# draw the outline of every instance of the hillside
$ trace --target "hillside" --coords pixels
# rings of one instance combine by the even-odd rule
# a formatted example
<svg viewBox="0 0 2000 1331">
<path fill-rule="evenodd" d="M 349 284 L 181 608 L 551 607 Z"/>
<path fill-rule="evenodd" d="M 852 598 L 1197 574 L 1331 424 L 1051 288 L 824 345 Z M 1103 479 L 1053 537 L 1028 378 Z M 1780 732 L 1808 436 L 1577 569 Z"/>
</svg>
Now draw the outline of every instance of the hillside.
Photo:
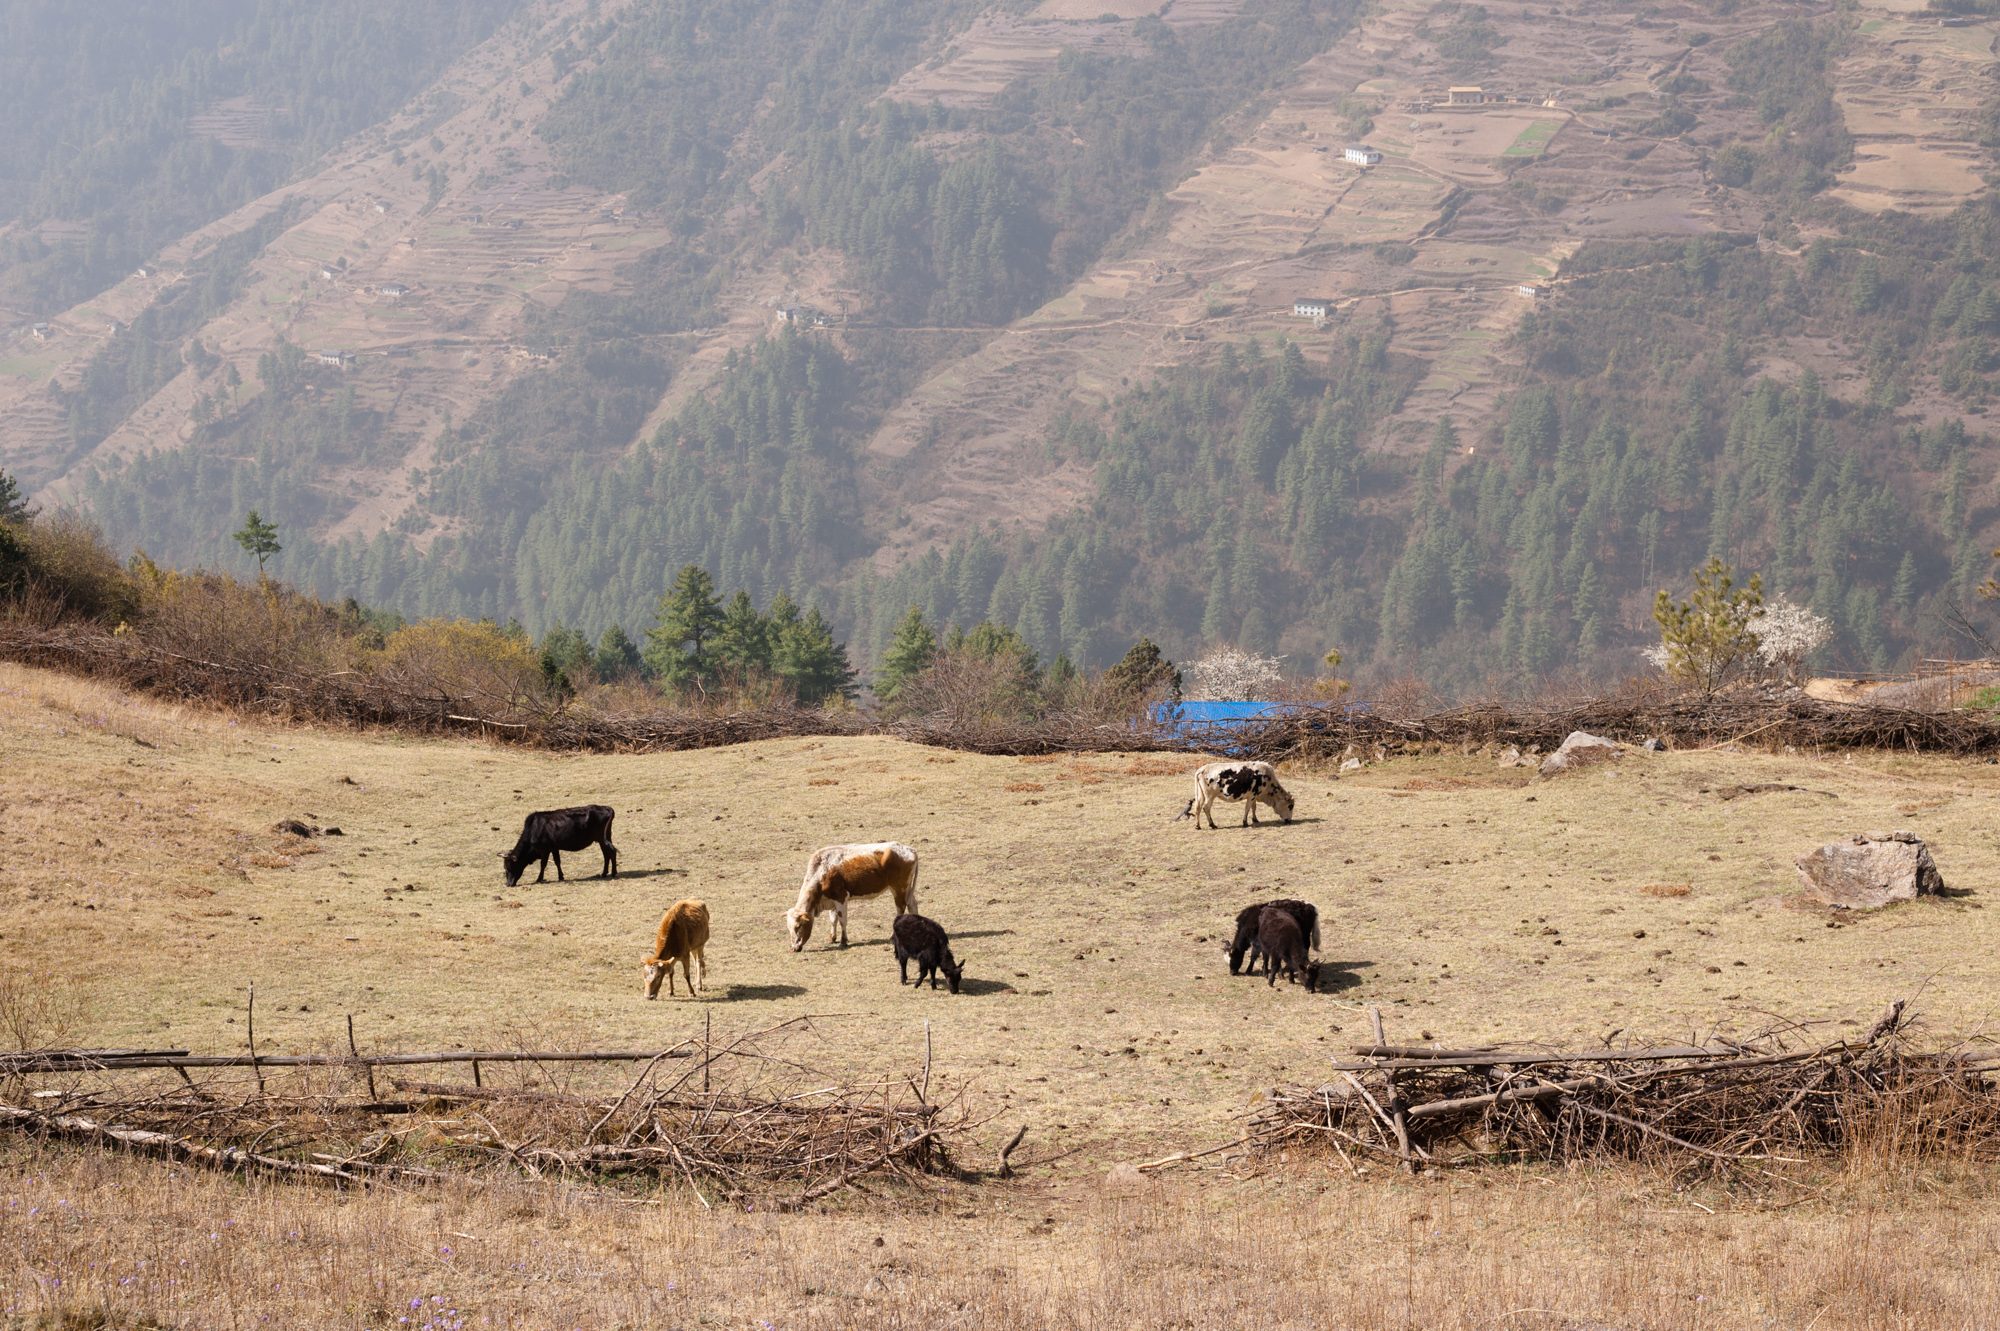
<svg viewBox="0 0 2000 1331">
<path fill-rule="evenodd" d="M 0 461 L 51 502 L 84 502 L 118 537 L 175 563 L 228 561 L 227 531 L 254 505 L 285 526 L 284 577 L 411 612 L 517 616 L 530 628 L 644 626 L 671 571 L 693 560 L 762 601 L 781 588 L 824 607 L 866 661 L 912 602 L 938 620 L 1008 622 L 1042 652 L 1101 662 L 1144 633 L 1178 656 L 1225 638 L 1310 661 L 1335 644 L 1376 678 L 1410 670 L 1442 683 L 1630 669 L 1654 588 L 1719 553 L 1836 621 L 1825 665 L 1867 669 L 1955 648 L 1940 618 L 1967 601 L 1999 536 L 1985 413 L 2000 326 L 2000 234 L 1987 191 L 1996 19 L 1881 0 L 1835 11 L 1784 3 L 1544 4 L 1307 0 L 776 5 L 749 19 L 720 3 L 543 0 L 471 43 L 400 108 L 76 302 L 51 286 L 0 344 Z M 210 110 L 202 126 L 241 135 L 246 104 Z M 1383 155 L 1365 168 L 1341 157 L 1359 139 Z M 0 289 L 31 291 L 17 256 Z"/>
</svg>

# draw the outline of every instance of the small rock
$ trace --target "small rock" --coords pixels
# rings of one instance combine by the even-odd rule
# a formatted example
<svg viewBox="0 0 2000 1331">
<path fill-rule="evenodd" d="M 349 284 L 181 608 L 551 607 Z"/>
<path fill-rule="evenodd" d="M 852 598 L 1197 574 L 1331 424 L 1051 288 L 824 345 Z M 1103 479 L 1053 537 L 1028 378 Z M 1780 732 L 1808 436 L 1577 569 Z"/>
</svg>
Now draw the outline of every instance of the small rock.
<svg viewBox="0 0 2000 1331">
<path fill-rule="evenodd" d="M 1105 1185 L 1107 1189 L 1117 1192 L 1129 1192 L 1143 1190 L 1149 1183 L 1147 1176 L 1131 1163 L 1120 1163 L 1111 1167 L 1105 1177 Z"/>
<path fill-rule="evenodd" d="M 1911 831 L 1902 830 L 1864 834 L 1823 845 L 1796 860 L 1802 886 L 1816 899 L 1829 905 L 1849 909 L 1874 909 L 1895 902 L 1938 893 L 1944 889 L 1943 879 L 1924 841 Z"/>
<path fill-rule="evenodd" d="M 1356 771 L 1362 768 L 1363 764 L 1359 758 L 1348 758 L 1341 765 L 1339 770 L 1343 772 Z"/>
<path fill-rule="evenodd" d="M 284 819 L 274 824 L 271 830 L 283 834 L 287 834 L 303 838 L 309 838 L 321 835 L 320 829 L 296 819 Z"/>
<path fill-rule="evenodd" d="M 1642 750 L 1650 752 L 1667 752 L 1668 746 L 1663 739 L 1656 737 L 1649 737 L 1639 746 Z"/>
<path fill-rule="evenodd" d="M 1515 768 L 1533 765 L 1531 760 L 1525 757 L 1518 746 L 1509 745 L 1498 755 L 1497 765 L 1502 768 Z"/>
<path fill-rule="evenodd" d="M 1538 768 L 1544 778 L 1622 758 L 1624 747 L 1615 742 L 1580 731 L 1572 731 L 1556 751 L 1543 760 Z"/>
</svg>

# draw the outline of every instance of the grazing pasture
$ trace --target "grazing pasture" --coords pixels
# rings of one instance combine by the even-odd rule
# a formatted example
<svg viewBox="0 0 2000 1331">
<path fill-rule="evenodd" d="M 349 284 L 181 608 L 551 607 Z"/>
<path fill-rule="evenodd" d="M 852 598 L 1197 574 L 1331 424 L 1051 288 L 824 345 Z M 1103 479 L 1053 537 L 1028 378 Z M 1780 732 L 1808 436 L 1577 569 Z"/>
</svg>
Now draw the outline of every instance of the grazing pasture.
<svg viewBox="0 0 2000 1331">
<path fill-rule="evenodd" d="M 1295 823 L 1169 836 L 1194 761 L 1159 755 L 1023 760 L 949 754 L 880 739 L 790 740 L 685 754 L 577 758 L 384 735 L 278 728 L 171 707 L 58 675 L 0 666 L 0 791 L 9 851 L 0 869 L 0 1037 L 240 1050 L 246 985 L 255 981 L 260 1051 L 335 1051 L 352 1012 L 363 1047 L 671 1043 L 713 1024 L 718 1039 L 800 1013 L 823 1013 L 804 1052 L 818 1069 L 914 1073 L 930 1022 L 937 1079 L 995 1115 L 982 1150 L 1032 1123 L 1016 1184 L 945 1183 L 917 1199 L 847 1196 L 821 1215 L 606 1200 L 561 1180 L 342 1195 L 0 1138 L 0 1325 L 225 1325 L 247 1308 L 300 1327 L 412 1324 L 828 1326 L 1235 1325 L 1281 1301 L 1296 1325 L 1480 1327 L 1979 1325 L 1993 1304 L 2000 1225 L 1986 1168 L 1862 1155 L 1791 1185 L 1763 1175 L 1739 1189 L 1640 1167 L 1493 1169 L 1418 1179 L 1296 1155 L 1251 1176 L 1106 1167 L 1227 1141 L 1261 1089 L 1320 1078 L 1325 1055 L 1368 1039 L 1364 1004 L 1381 1005 L 1394 1041 L 1549 1039 L 1756 1029 L 1768 1014 L 1868 1023 L 1887 999 L 1914 994 L 1936 1037 L 1994 1024 L 1994 766 L 1888 755 L 1643 754 L 1556 782 L 1463 754 L 1394 761 L 1343 777 L 1287 769 Z M 853 946 L 789 952 L 784 916 L 814 846 L 891 836 L 921 850 L 924 905 L 972 962 L 960 995 L 897 986 L 886 900 L 853 909 Z M 1792 855 L 1845 832 L 1898 826 L 1924 834 L 1956 895 L 1845 921 L 1792 903 Z M 588 799 L 616 804 L 622 876 L 500 887 L 492 856 L 527 810 Z M 1227 974 L 1236 911 L 1277 896 L 1319 905 L 1325 993 Z M 692 896 L 709 903 L 708 989 L 697 999 L 647 1004 L 632 964 L 669 903 Z M 269 830 L 288 817 L 343 833 L 308 839 Z"/>
<path fill-rule="evenodd" d="M 1395 1040 L 1592 1039 L 1618 1029 L 1664 1037 L 1761 1025 L 1766 1013 L 1867 1023 L 1887 1000 L 1911 994 L 1937 1034 L 1993 1025 L 2000 914 L 1988 908 L 2000 851 L 1990 831 L 2000 767 L 1888 755 L 1629 754 L 1624 762 L 1550 782 L 1463 755 L 1393 761 L 1347 775 L 1286 770 L 1296 821 L 1194 834 L 1175 826 L 1195 761 L 1166 755 L 1020 759 L 948 753 L 881 738 L 787 740 L 681 754 L 563 756 L 384 735 L 278 728 L 174 708 L 54 674 L 0 666 L 0 786 L 10 853 L 0 871 L 0 969 L 68 980 L 91 1042 L 241 1049 L 246 985 L 256 983 L 259 1049 L 285 1053 L 343 1046 L 350 1012 L 364 1047 L 432 1047 L 574 1037 L 600 1047 L 681 1039 L 701 1020 L 693 1005 L 643 1002 L 632 963 L 671 902 L 695 896 L 712 912 L 704 998 L 718 1034 L 804 1013 L 830 1014 L 828 1048 L 858 1073 L 909 1067 L 930 1019 L 938 1073 L 1056 1134 L 1112 1152 L 1132 1132 L 1165 1149 L 1217 1140 L 1261 1086 L 1315 1078 L 1323 1056 L 1366 1038 L 1363 1004 L 1380 1004 Z M 832 841 L 904 840 L 922 854 L 922 907 L 976 963 L 956 999 L 923 1004 L 895 986 L 888 899 L 855 903 L 848 949 L 829 946 L 824 929 L 794 955 L 785 922 L 807 854 Z M 1842 833 L 1905 826 L 1927 837 L 1954 895 L 1847 920 L 1796 905 L 1792 857 Z M 493 859 L 528 810 L 590 800 L 615 804 L 622 876 L 503 887 Z M 1325 969 L 1319 995 L 1229 975 L 1227 952 L 1241 906 L 1281 896 L 1317 903 Z M 306 840 L 268 830 L 284 817 L 342 827 L 343 836 Z"/>
</svg>

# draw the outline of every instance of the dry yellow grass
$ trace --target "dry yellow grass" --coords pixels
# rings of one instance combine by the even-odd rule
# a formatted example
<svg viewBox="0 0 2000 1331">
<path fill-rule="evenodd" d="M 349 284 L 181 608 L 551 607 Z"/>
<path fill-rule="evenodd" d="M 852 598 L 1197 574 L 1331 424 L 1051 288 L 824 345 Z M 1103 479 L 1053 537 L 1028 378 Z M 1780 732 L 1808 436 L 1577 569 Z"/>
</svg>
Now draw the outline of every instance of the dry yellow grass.
<svg viewBox="0 0 2000 1331">
<path fill-rule="evenodd" d="M 1806 1328 L 1822 1331 L 1987 1328 L 2000 1301 L 2000 1222 L 1977 1180 L 1938 1175 L 1817 1179 L 1818 1189 L 1768 1200 L 1712 1190 L 1678 1191 L 1645 1171 L 1609 1170 L 1569 1176 L 1532 1172 L 1419 1180 L 1310 1173 L 1290 1179 L 1177 1178 L 1120 1188 L 1049 1185 L 950 1189 L 932 1202 L 880 1198 L 873 1208 L 814 1215 L 702 1210 L 676 1196 L 652 1204 L 608 1201 L 556 1185 L 509 1184 L 347 1198 L 17 1146 L 0 1156 L 0 1326 L 48 1331 L 106 1327 L 637 1328 L 1092 1328 L 1343 1327 L 1360 1331 Z"/>
<path fill-rule="evenodd" d="M 0 1145 L 0 1326 L 391 1326 L 431 1294 L 493 1326 L 918 1326 L 1222 1326 L 1266 1316 L 1247 1269 L 1267 1271 L 1286 1325 L 1492 1327 L 1981 1326 L 2000 1295 L 2000 1220 L 1988 1174 L 1857 1167 L 1760 1196 L 1680 1191 L 1646 1171 L 1504 1171 L 1416 1180 L 1298 1160 L 1256 1181 L 1190 1173 L 1107 1189 L 1105 1166 L 1223 1140 L 1261 1086 L 1317 1078 L 1322 1056 L 1364 1037 L 1363 1004 L 1381 1004 L 1396 1038 L 1521 1039 L 1756 1028 L 1766 1014 L 1865 1021 L 1889 998 L 1914 994 L 1938 1036 L 1989 1025 L 1995 926 L 1982 899 L 1997 853 L 1984 827 L 2000 771 L 1984 765 L 1891 756 L 1648 755 L 1555 783 L 1460 756 L 1395 762 L 1343 779 L 1295 771 L 1299 823 L 1201 833 L 1177 822 L 1190 761 L 1110 755 L 1031 762 L 928 751 L 882 739 L 786 741 L 690 754 L 584 757 L 256 724 L 167 706 L 53 674 L 0 666 L 0 802 L 10 841 L 0 892 L 0 974 L 19 980 L 68 976 L 74 1041 L 242 1048 L 243 987 L 257 983 L 260 1049 L 333 1048 L 354 1012 L 364 1045 L 402 1048 L 535 1039 L 622 1046 L 681 1039 L 712 1013 L 718 1038 L 799 1013 L 831 1014 L 800 1052 L 835 1073 L 915 1069 L 930 1020 L 939 1076 L 998 1117 L 987 1133 L 1033 1122 L 1026 1157 L 1083 1148 L 1019 1184 L 849 1198 L 825 1215 L 704 1212 L 682 1192 L 618 1201 L 528 1184 L 344 1198 L 12 1143 Z M 881 906 L 855 907 L 852 948 L 787 951 L 782 922 L 807 850 L 830 841 L 887 837 L 921 848 L 923 908 L 950 927 L 970 980 L 964 996 L 898 989 Z M 1909 824 L 1928 837 L 1957 896 L 1842 921 L 1790 906 L 1792 855 L 1845 831 Z M 1316 899 L 1344 988 L 1325 997 L 1228 977 L 1220 945 L 1240 903 L 1278 892 Z M 577 879 L 505 889 L 497 862 L 525 810 L 587 799 L 614 803 L 626 877 L 599 882 L 593 853 L 569 857 Z M 701 896 L 714 913 L 709 1000 L 643 1002 L 637 963 L 666 902 Z M 341 825 L 345 836 L 305 844 L 267 830 L 282 816 Z M 1718 791 L 1774 780 L 1809 788 L 1721 800 Z"/>
<path fill-rule="evenodd" d="M 1092 757 L 1045 763 L 930 752 L 884 738 L 791 740 L 684 754 L 565 757 L 459 742 L 268 727 L 168 708 L 63 676 L 0 668 L 0 793 L 13 846 L 0 898 L 0 967 L 79 980 L 88 1029 L 103 1042 L 241 1049 L 245 987 L 257 984 L 259 1046 L 269 1052 L 333 1047 L 352 1012 L 365 1046 L 409 1048 L 570 1036 L 602 1045 L 669 1043 L 697 1029 L 709 1008 L 719 1035 L 818 1013 L 828 1060 L 861 1073 L 912 1067 L 930 1021 L 939 1072 L 1051 1135 L 1130 1158 L 1215 1139 L 1271 1080 L 1313 1079 L 1322 1057 L 1363 1037 L 1362 1006 L 1380 1004 L 1397 1039 L 1592 1039 L 1616 1028 L 1665 1036 L 1758 1026 L 1766 1015 L 1867 1022 L 1887 1000 L 1912 994 L 1938 1035 L 1991 1026 L 1997 921 L 1982 898 L 1999 853 L 1985 829 L 2000 773 L 1986 765 L 1882 756 L 1646 755 L 1555 783 L 1460 757 L 1399 761 L 1346 778 L 1294 772 L 1298 823 L 1208 832 L 1172 820 L 1186 802 L 1185 776 L 1158 758 Z M 921 907 L 949 929 L 970 981 L 961 997 L 898 989 L 882 904 L 852 909 L 852 948 L 789 952 L 783 922 L 807 854 L 819 844 L 899 838 L 922 852 Z M 1972 893 L 1844 920 L 1796 907 L 1793 856 L 1851 831 L 1908 825 L 1927 837 L 1949 882 Z M 1316 996 L 1228 976 L 1222 951 L 1236 908 L 1272 894 L 1316 900 L 1337 992 Z M 498 862 L 526 810 L 589 800 L 614 804 L 624 877 L 599 881 L 594 850 L 565 857 L 571 880 L 505 888 Z M 710 903 L 712 993 L 704 1003 L 641 1001 L 638 962 L 667 903 L 688 895 Z M 342 826 L 308 853 L 269 826 L 291 816 Z M 1729 787 L 1781 781 L 1809 789 L 1720 799 Z"/>
</svg>

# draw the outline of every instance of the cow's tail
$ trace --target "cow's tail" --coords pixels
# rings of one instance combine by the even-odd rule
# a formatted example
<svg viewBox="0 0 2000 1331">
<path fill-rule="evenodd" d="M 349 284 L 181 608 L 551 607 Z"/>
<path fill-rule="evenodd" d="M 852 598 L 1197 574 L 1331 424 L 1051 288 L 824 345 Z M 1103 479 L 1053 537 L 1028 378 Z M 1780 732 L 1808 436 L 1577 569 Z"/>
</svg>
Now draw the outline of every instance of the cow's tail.
<svg viewBox="0 0 2000 1331">
<path fill-rule="evenodd" d="M 1183 810 L 1171 820 L 1176 822 L 1191 816 L 1196 802 L 1195 798 L 1191 798 L 1187 802 Z"/>
</svg>

